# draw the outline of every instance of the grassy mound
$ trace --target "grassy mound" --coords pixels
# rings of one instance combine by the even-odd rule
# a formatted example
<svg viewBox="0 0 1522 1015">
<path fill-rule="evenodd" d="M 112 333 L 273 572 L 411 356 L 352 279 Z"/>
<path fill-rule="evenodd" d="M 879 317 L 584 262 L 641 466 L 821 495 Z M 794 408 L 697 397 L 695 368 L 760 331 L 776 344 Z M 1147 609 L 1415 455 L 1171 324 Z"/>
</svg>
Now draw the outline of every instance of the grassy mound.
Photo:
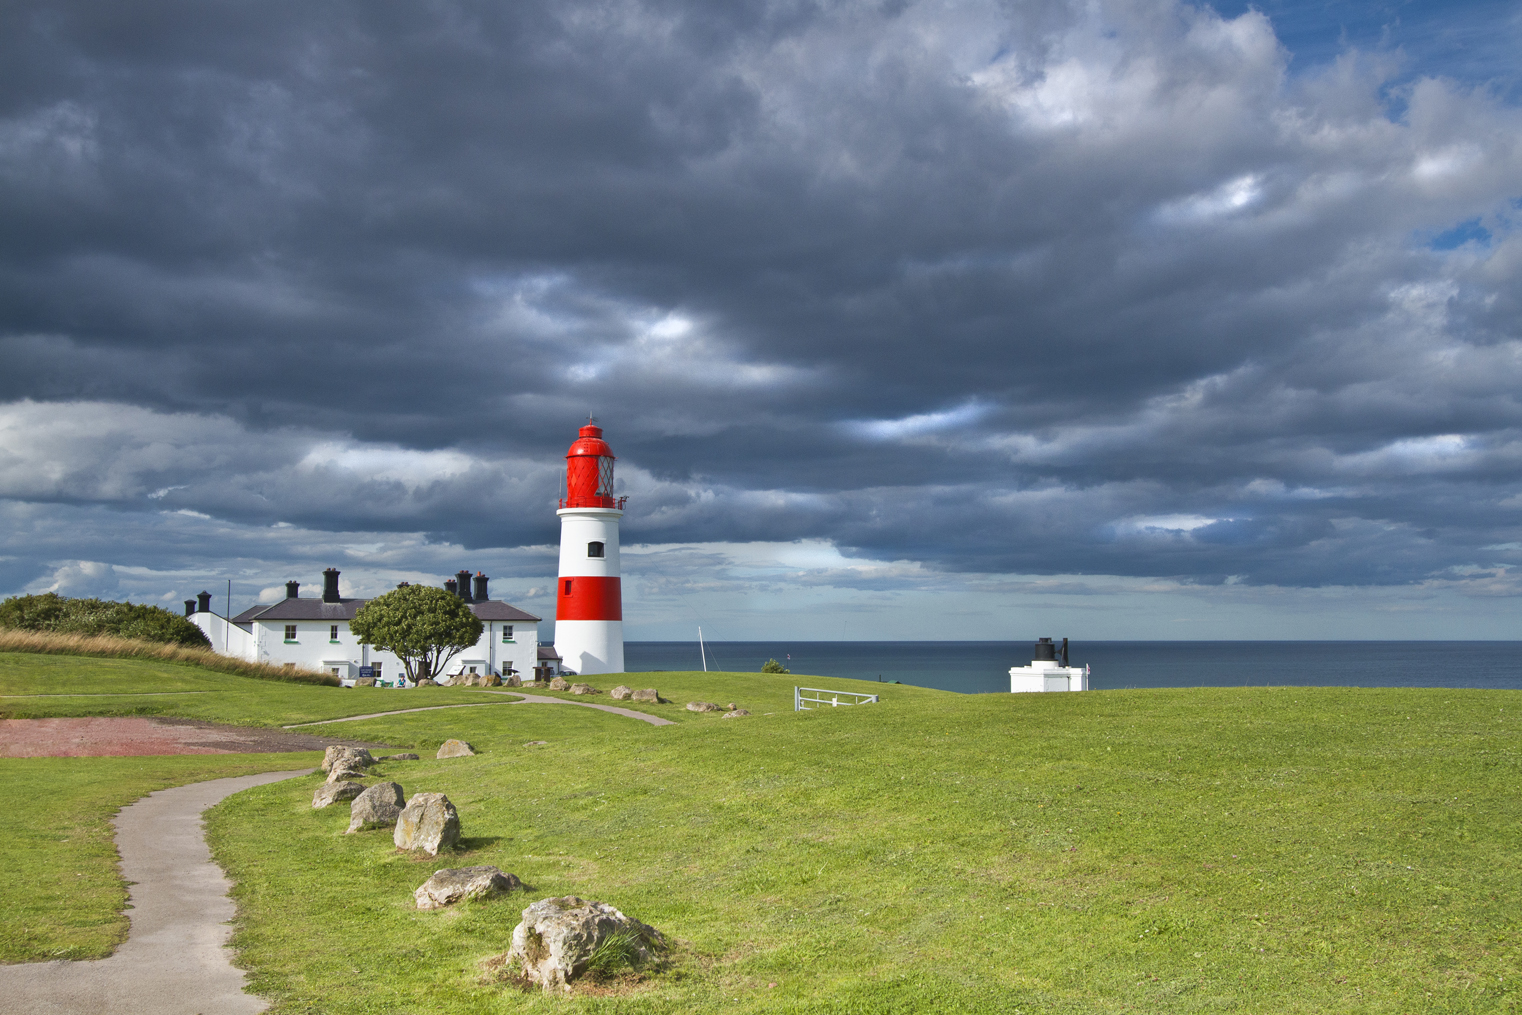
<svg viewBox="0 0 1522 1015">
<path fill-rule="evenodd" d="M 182 645 L 113 636 L 0 628 L 0 653 L 32 653 L 107 658 L 145 659 L 187 663 L 206 669 L 257 679 L 338 686 L 340 680 L 331 674 L 302 668 L 253 663 L 217 654 L 208 648 L 187 648 Z"/>
<path fill-rule="evenodd" d="M 1514 861 L 1522 814 L 1514 789 L 1522 770 L 1522 696 L 1514 692 L 1258 688 L 966 697 L 895 686 L 878 705 L 651 727 L 590 710 L 531 705 L 402 716 L 346 724 L 348 734 L 426 745 L 456 735 L 478 744 L 479 757 L 392 765 L 381 771 L 413 792 L 444 791 L 461 810 L 465 849 L 433 860 L 397 854 L 385 832 L 345 836 L 346 814 L 309 809 L 310 784 L 266 786 L 224 801 L 208 822 L 215 854 L 238 884 L 238 948 L 275 1011 L 962 1012 L 1301 1012 L 1516 1011 L 1513 974 L 1522 963 L 1522 875 Z M 564 893 L 604 900 L 661 929 L 678 943 L 674 969 L 549 999 L 490 982 L 479 963 L 501 952 L 527 900 Z M 412 909 L 410 892 L 436 868 L 487 862 L 520 875 L 535 891 L 432 913 Z M 756 674 L 708 674 L 703 699 L 756 706 Z"/>
<path fill-rule="evenodd" d="M 186 647 L 210 648 L 210 643 L 203 631 L 187 618 L 155 606 L 90 598 L 70 598 L 51 593 L 10 597 L 0 603 L 0 628 L 65 634 L 102 635 L 152 642 L 177 644 Z"/>
</svg>

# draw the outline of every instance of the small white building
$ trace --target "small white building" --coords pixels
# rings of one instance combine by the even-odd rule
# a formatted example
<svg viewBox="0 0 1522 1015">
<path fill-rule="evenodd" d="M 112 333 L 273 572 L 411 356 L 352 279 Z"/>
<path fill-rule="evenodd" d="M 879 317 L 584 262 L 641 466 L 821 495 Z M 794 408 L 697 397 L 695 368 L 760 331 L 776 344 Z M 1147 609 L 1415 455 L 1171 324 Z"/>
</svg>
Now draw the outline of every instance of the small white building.
<svg viewBox="0 0 1522 1015">
<path fill-rule="evenodd" d="M 326 569 L 323 598 L 300 598 L 298 582 L 286 582 L 287 597 L 273 604 L 255 606 L 228 620 L 209 611 L 210 595 L 203 593 L 198 601 L 186 601 L 187 617 L 206 633 L 215 651 L 246 660 L 277 665 L 291 664 L 330 672 L 345 680 L 371 675 L 379 686 L 401 686 L 406 672 L 398 656 L 361 643 L 349 628 L 353 617 L 370 600 L 340 597 L 338 590 L 338 569 Z M 444 674 L 479 673 L 506 677 L 515 674 L 526 680 L 547 669 L 537 634 L 540 618 L 502 601 L 489 600 L 486 576 L 462 571 L 444 586 L 469 602 L 471 610 L 483 623 L 483 635 L 475 645 L 456 654 L 445 667 Z"/>
<path fill-rule="evenodd" d="M 1065 637 L 1060 648 L 1049 638 L 1042 637 L 1036 643 L 1031 664 L 1026 667 L 1010 667 L 1011 693 L 1089 690 L 1089 666 L 1073 667 L 1068 665 L 1068 642 Z"/>
</svg>

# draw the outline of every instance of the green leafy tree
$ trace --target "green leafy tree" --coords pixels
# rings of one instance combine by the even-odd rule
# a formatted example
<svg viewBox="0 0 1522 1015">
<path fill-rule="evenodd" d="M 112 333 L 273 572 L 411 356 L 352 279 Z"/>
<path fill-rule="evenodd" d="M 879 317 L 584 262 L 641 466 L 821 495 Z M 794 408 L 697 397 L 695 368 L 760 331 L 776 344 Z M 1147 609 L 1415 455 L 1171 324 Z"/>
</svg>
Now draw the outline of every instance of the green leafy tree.
<svg viewBox="0 0 1522 1015">
<path fill-rule="evenodd" d="M 105 635 L 192 647 L 209 647 L 210 643 L 200 628 L 182 616 L 154 606 L 89 598 L 66 598 L 51 592 L 38 595 L 11 597 L 0 604 L 0 628 L 42 631 L 64 634 Z"/>
<path fill-rule="evenodd" d="M 760 672 L 771 674 L 789 674 L 791 671 L 773 658 L 768 660 L 762 667 Z"/>
<path fill-rule="evenodd" d="M 409 680 L 414 682 L 440 673 L 449 660 L 460 651 L 475 644 L 481 637 L 483 625 L 465 601 L 443 589 L 424 585 L 406 585 L 370 601 L 358 611 L 350 625 L 351 631 L 363 642 L 392 653 L 402 660 Z"/>
</svg>

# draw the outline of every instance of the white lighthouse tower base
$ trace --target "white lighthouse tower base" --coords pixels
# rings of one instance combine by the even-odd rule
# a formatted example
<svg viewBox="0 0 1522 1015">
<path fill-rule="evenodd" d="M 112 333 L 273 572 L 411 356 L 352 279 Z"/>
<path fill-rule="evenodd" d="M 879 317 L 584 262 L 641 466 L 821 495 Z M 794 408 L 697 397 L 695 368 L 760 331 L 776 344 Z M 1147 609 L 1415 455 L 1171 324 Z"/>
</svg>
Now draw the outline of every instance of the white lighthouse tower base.
<svg viewBox="0 0 1522 1015">
<path fill-rule="evenodd" d="M 622 621 L 588 621 L 566 620 L 556 622 L 554 646 L 561 657 L 564 668 L 582 676 L 625 672 Z"/>
</svg>

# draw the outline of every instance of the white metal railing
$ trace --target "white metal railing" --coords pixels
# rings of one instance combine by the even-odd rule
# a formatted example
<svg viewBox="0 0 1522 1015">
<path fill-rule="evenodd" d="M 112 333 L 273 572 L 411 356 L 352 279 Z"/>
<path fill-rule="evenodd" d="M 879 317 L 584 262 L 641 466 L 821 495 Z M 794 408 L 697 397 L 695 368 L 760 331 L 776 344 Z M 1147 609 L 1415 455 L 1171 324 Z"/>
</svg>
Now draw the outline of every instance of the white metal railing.
<svg viewBox="0 0 1522 1015">
<path fill-rule="evenodd" d="M 800 687 L 795 687 L 794 702 L 796 711 L 813 709 L 826 706 L 831 707 L 856 705 L 868 703 L 875 703 L 879 701 L 878 695 Z"/>
</svg>

